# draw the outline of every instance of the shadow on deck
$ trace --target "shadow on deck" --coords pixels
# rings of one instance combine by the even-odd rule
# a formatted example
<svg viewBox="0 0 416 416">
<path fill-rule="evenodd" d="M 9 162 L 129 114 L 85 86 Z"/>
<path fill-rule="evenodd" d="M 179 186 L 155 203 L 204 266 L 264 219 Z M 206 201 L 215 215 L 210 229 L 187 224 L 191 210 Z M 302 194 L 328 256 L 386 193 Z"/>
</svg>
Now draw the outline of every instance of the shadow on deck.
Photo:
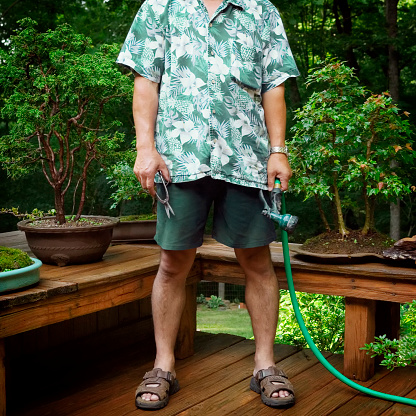
<svg viewBox="0 0 416 416">
<path fill-rule="evenodd" d="M 166 408 L 157 412 L 157 416 L 176 415 L 275 415 L 280 414 L 301 416 L 354 415 L 416 415 L 415 408 L 377 399 L 360 394 L 337 380 L 319 363 L 309 350 L 301 350 L 285 345 L 275 345 L 275 354 L 278 365 L 288 373 L 296 390 L 297 404 L 290 409 L 280 410 L 268 408 L 261 403 L 259 396 L 249 389 L 254 353 L 254 342 L 233 335 L 197 333 L 194 356 L 177 362 L 177 374 L 182 388 L 172 399 Z M 124 347 L 108 354 L 97 351 L 97 356 L 78 361 L 68 350 L 60 359 L 69 363 L 63 370 L 41 372 L 31 376 L 32 382 L 28 384 L 22 378 L 19 389 L 13 388 L 8 415 L 13 416 L 116 416 L 149 414 L 134 408 L 134 392 L 143 374 L 152 367 L 154 345 L 147 343 Z M 380 369 L 372 379 L 362 385 L 384 392 L 416 398 L 416 367 L 390 371 Z M 342 356 L 327 354 L 329 361 L 338 369 L 342 370 Z"/>
</svg>

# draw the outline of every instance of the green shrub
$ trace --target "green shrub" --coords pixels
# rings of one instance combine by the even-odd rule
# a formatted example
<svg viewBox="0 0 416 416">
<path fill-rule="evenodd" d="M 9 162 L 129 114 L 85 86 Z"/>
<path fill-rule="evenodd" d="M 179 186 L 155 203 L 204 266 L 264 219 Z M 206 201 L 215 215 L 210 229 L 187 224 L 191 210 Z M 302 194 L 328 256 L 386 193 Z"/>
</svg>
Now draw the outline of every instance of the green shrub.
<svg viewBox="0 0 416 416">
<path fill-rule="evenodd" d="M 216 309 L 221 306 L 224 306 L 224 304 L 221 298 L 222 297 L 219 297 L 212 295 L 208 301 L 207 300 L 207 304 L 208 308 L 215 309 Z"/>
<path fill-rule="evenodd" d="M 367 344 L 361 349 L 366 350 L 371 357 L 381 356 L 383 358 L 380 364 L 391 370 L 397 367 L 404 367 L 408 365 L 416 365 L 416 299 L 412 303 L 401 304 L 401 337 L 398 339 L 389 339 L 384 335 L 375 338 L 375 342 Z"/>
<path fill-rule="evenodd" d="M 206 304 L 207 302 L 205 296 L 203 294 L 199 294 L 201 295 L 197 296 L 196 300 L 197 304 Z"/>
<path fill-rule="evenodd" d="M 297 298 L 302 315 L 309 332 L 317 347 L 322 351 L 330 351 L 336 353 L 343 353 L 345 318 L 345 302 L 343 297 L 318 294 L 297 292 Z M 301 347 L 307 347 L 306 341 L 302 334 L 296 319 L 290 297 L 289 292 L 281 289 L 280 295 L 279 324 L 275 339 L 276 343 L 293 345 Z"/>
<path fill-rule="evenodd" d="M 28 254 L 18 249 L 9 248 L 5 247 L 0 247 L 0 272 L 3 272 L 17 269 L 29 266 L 29 265 L 34 264 Z"/>
<path fill-rule="evenodd" d="M 390 340 L 384 335 L 379 337 L 375 337 L 375 342 L 369 344 L 365 344 L 365 347 L 361 348 L 373 357 L 380 356 L 384 357 L 380 364 L 387 367 L 390 371 L 397 367 L 404 367 L 410 365 L 416 365 L 416 336 L 405 336 L 396 341 L 396 339 Z"/>
</svg>

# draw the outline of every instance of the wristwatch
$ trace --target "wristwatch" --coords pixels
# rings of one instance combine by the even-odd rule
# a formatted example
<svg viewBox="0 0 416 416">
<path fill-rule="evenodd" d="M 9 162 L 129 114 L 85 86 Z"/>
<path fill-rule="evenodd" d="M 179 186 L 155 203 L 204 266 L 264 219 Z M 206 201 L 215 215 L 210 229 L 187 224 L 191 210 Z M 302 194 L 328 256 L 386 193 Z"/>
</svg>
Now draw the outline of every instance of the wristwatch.
<svg viewBox="0 0 416 416">
<path fill-rule="evenodd" d="M 284 154 L 288 157 L 289 155 L 287 146 L 275 146 L 270 148 L 270 154 L 276 153 L 280 153 Z"/>
</svg>

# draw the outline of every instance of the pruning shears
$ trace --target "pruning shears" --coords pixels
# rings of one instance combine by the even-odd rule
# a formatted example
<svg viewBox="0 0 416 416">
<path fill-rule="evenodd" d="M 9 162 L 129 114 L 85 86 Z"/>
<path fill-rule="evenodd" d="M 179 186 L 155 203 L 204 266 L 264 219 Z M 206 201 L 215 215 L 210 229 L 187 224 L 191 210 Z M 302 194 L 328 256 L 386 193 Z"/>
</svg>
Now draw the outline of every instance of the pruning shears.
<svg viewBox="0 0 416 416">
<path fill-rule="evenodd" d="M 156 197 L 160 203 L 164 205 L 167 217 L 170 218 L 170 214 L 175 215 L 174 211 L 169 203 L 169 196 L 168 189 L 167 187 L 168 183 L 164 178 L 160 171 L 156 172 L 158 174 L 164 187 L 165 193 L 165 198 L 161 198 L 156 191 Z"/>
</svg>

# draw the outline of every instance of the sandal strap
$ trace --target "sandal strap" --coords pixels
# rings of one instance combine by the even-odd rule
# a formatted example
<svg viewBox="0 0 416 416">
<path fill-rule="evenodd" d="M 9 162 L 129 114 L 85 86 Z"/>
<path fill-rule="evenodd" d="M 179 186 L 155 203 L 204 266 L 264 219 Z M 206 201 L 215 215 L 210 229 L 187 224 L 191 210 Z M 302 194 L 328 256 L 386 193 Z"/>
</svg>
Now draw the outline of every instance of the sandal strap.
<svg viewBox="0 0 416 416">
<path fill-rule="evenodd" d="M 175 379 L 175 377 L 168 371 L 164 371 L 159 368 L 155 368 L 150 371 L 146 372 L 143 378 L 143 380 L 145 380 L 157 378 L 161 378 L 165 380 L 171 385 Z"/>
<path fill-rule="evenodd" d="M 288 379 L 288 377 L 284 371 L 280 369 L 279 369 L 275 366 L 270 366 L 269 368 L 265 369 L 259 370 L 256 375 L 255 377 L 260 383 L 265 377 L 274 376 L 279 376 Z"/>
<path fill-rule="evenodd" d="M 273 393 L 283 390 L 287 391 L 293 395 L 294 395 L 294 391 L 293 386 L 289 380 L 286 377 L 269 375 L 261 381 L 261 388 L 263 392 L 266 397 L 271 398 Z M 274 384 L 273 382 L 277 382 L 279 384 Z"/>
<path fill-rule="evenodd" d="M 144 394 L 148 393 L 153 394 L 158 396 L 160 401 L 164 400 L 168 395 L 171 387 L 173 383 L 174 379 L 170 372 L 164 372 L 159 369 L 154 369 L 159 371 L 155 371 L 153 370 L 146 373 L 142 381 L 136 390 L 136 398 Z M 150 385 L 155 384 L 155 387 Z M 161 374 L 163 376 L 158 376 Z"/>
</svg>

